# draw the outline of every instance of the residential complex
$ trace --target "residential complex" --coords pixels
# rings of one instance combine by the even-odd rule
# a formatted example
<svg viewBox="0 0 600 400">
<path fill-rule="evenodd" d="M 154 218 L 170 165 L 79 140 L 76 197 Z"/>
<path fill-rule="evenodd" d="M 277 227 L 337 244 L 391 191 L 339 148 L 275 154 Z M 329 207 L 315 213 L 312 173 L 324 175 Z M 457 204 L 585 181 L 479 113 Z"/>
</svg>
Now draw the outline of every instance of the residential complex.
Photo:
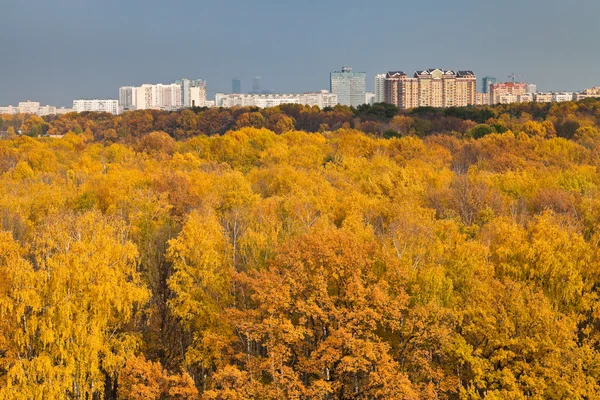
<svg viewBox="0 0 600 400">
<path fill-rule="evenodd" d="M 68 108 L 51 106 L 52 105 L 41 106 L 39 102 L 26 101 L 24 102 L 19 102 L 17 107 L 11 105 L 3 107 L 0 107 L 0 114 L 32 114 L 40 116 L 53 115 L 59 115 L 64 114 L 69 112 L 73 112 L 73 109 Z"/>
<path fill-rule="evenodd" d="M 358 107 L 360 105 L 365 103 L 366 93 L 366 72 L 353 72 L 351 68 L 345 66 L 339 71 L 330 72 L 330 92 L 336 95 L 338 103 L 342 105 Z"/>
<path fill-rule="evenodd" d="M 472 105 L 476 104 L 476 77 L 473 71 L 457 71 L 438 69 L 429 69 L 416 72 L 411 79 L 403 71 L 392 71 L 387 73 L 385 81 L 384 99 L 386 103 L 394 104 L 403 109 L 418 107 L 451 107 Z"/>
<path fill-rule="evenodd" d="M 206 81 L 200 79 L 194 80 L 183 78 L 172 84 L 144 84 L 138 87 L 130 86 L 124 86 L 119 89 L 119 101 L 123 110 L 144 110 L 148 109 L 165 110 L 169 111 L 189 107 L 203 107 L 207 105 L 207 86 Z"/>
<path fill-rule="evenodd" d="M 89 100 L 82 99 L 78 100 L 73 100 L 73 110 L 76 112 L 105 112 L 110 113 L 116 115 L 120 114 L 119 104 L 118 100 L 101 100 L 97 99 Z"/>
<path fill-rule="evenodd" d="M 297 104 L 311 106 L 317 106 L 321 109 L 325 107 L 332 107 L 339 103 L 337 95 L 330 93 L 325 89 L 320 92 L 312 92 L 300 94 L 232 94 L 216 93 L 215 104 L 218 107 L 258 107 L 262 108 L 278 106 L 284 104 Z"/>
</svg>

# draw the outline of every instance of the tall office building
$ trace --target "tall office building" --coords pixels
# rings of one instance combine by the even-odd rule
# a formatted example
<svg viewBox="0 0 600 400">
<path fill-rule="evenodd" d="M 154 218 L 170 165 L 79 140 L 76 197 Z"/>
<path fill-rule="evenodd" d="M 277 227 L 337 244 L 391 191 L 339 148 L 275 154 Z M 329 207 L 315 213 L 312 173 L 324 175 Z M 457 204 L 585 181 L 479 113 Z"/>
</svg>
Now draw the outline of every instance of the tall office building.
<svg viewBox="0 0 600 400">
<path fill-rule="evenodd" d="M 486 94 L 490 93 L 490 87 L 491 85 L 496 83 L 497 81 L 495 77 L 494 77 L 487 76 L 482 79 L 482 93 Z"/>
<path fill-rule="evenodd" d="M 134 102 L 134 92 L 135 88 L 132 86 L 124 86 L 126 87 L 121 87 L 119 90 L 119 105 L 125 110 L 129 110 L 129 109 L 133 108 Z"/>
<path fill-rule="evenodd" d="M 437 69 L 430 69 L 416 72 L 411 79 L 402 71 L 392 71 L 387 73 L 385 83 L 384 98 L 385 102 L 396 105 L 400 108 L 405 109 L 416 107 L 458 107 L 476 104 L 476 77 L 473 71 L 457 71 Z"/>
<path fill-rule="evenodd" d="M 176 80 L 176 84 L 180 85 L 181 89 L 181 105 L 184 107 L 193 107 L 191 96 L 191 92 L 193 88 L 200 88 L 200 92 L 203 90 L 206 94 L 206 81 L 200 79 L 194 80 L 184 78 L 177 81 Z M 204 100 L 201 105 L 196 104 L 196 106 L 204 106 Z M 198 90 L 194 90 L 194 92 L 198 92 Z"/>
<path fill-rule="evenodd" d="M 232 80 L 232 94 L 241 94 L 241 81 L 239 78 L 235 77 Z"/>
<path fill-rule="evenodd" d="M 330 73 L 330 91 L 338 96 L 338 104 L 357 107 L 360 105 L 365 103 L 366 95 L 366 72 L 352 72 L 352 68 L 344 66 L 340 71 L 335 71 Z"/>
<path fill-rule="evenodd" d="M 385 100 L 385 84 L 386 74 L 377 74 L 375 78 L 375 103 L 383 103 Z"/>
<path fill-rule="evenodd" d="M 507 82 L 505 83 L 495 83 L 490 86 L 490 104 L 494 104 L 505 103 L 511 102 L 509 98 L 507 101 L 507 96 L 514 96 L 516 97 L 527 94 L 527 84 L 523 83 Z"/>
<path fill-rule="evenodd" d="M 261 89 L 261 85 L 260 80 L 262 79 L 258 76 L 256 76 L 253 80 L 253 85 L 252 92 L 257 94 L 260 93 Z"/>
</svg>

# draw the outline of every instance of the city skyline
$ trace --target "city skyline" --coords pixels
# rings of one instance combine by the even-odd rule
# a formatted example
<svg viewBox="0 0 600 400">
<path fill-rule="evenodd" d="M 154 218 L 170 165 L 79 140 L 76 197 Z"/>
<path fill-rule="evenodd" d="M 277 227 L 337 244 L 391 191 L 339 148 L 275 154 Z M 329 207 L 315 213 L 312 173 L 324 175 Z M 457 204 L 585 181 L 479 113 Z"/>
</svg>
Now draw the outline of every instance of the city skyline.
<svg viewBox="0 0 600 400">
<path fill-rule="evenodd" d="M 600 83 L 588 70 L 600 62 L 594 38 L 600 31 L 593 18 L 600 12 L 600 4 L 589 0 L 579 0 L 575 6 L 566 2 L 533 0 L 526 2 L 511 0 L 497 4 L 467 0 L 449 3 L 434 1 L 427 8 L 383 0 L 374 5 L 355 1 L 319 3 L 315 1 L 285 6 L 269 0 L 251 4 L 240 1 L 200 3 L 188 1 L 166 4 L 153 0 L 146 2 L 135 0 L 124 3 L 111 0 L 81 3 L 74 0 L 55 2 L 30 0 L 3 4 L 4 18 L 0 33 L 5 40 L 3 46 L 5 56 L 0 79 L 0 105 L 28 98 L 59 105 L 69 105 L 72 98 L 115 97 L 114 88 L 151 82 L 167 82 L 178 76 L 196 76 L 209 81 L 209 96 L 231 90 L 231 77 L 238 76 L 248 89 L 254 76 L 262 76 L 262 86 L 281 92 L 313 91 L 328 86 L 328 73 L 346 64 L 368 74 L 367 90 L 373 90 L 375 73 L 399 69 L 410 71 L 442 65 L 452 69 L 467 66 L 481 76 L 494 76 L 503 82 L 512 71 L 537 84 L 540 91 L 580 90 Z M 244 35 L 221 29 L 225 22 L 235 24 Z M 311 23 L 303 27 L 288 23 L 291 16 Z M 509 12 L 518 21 L 507 28 L 504 17 Z M 196 15 L 203 15 L 202 24 L 197 24 Z M 403 15 L 402 25 L 397 23 L 397 15 Z M 155 52 L 163 52 L 169 56 L 157 57 Z M 421 29 L 424 20 L 429 21 L 426 29 Z M 440 40 L 450 35 L 457 40 Z M 467 44 L 458 38 L 470 37 Z M 342 34 L 346 40 L 333 40 Z M 398 37 L 407 39 L 398 44 Z"/>
</svg>

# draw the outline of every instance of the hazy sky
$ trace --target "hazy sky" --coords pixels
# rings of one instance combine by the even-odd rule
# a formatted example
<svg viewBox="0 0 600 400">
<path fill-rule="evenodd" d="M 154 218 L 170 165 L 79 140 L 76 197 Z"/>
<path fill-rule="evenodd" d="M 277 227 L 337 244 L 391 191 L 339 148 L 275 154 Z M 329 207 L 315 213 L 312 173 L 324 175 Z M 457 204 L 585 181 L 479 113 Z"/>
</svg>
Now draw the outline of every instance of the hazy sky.
<svg viewBox="0 0 600 400">
<path fill-rule="evenodd" d="M 329 72 L 346 64 L 368 74 L 368 87 L 373 88 L 374 73 L 401 69 L 408 73 L 427 68 L 473 69 L 479 78 L 491 74 L 504 81 L 512 71 L 539 85 L 537 90 L 577 90 L 600 84 L 600 23 L 600 1 L 596 0 L 431 0 L 417 1 L 387 0 L 259 0 L 0 0 L 0 105 L 16 104 L 20 100 L 36 100 L 45 104 L 70 105 L 75 98 L 117 98 L 119 86 L 147 83 L 169 83 L 180 77 L 201 78 L 208 80 L 210 96 L 218 91 L 230 92 L 232 76 L 241 77 L 243 91 L 250 91 L 254 75 L 262 76 L 262 86 L 280 92 L 296 92 L 328 88 Z"/>
</svg>

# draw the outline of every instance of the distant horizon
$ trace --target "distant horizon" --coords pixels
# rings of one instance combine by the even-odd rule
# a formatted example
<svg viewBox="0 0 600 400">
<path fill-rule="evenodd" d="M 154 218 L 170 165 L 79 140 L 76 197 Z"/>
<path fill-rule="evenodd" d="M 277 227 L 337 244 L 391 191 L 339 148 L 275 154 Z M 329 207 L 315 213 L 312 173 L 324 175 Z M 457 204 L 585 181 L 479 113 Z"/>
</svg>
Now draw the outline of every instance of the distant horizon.
<svg viewBox="0 0 600 400">
<path fill-rule="evenodd" d="M 431 0 L 426 8 L 416 3 L 403 4 L 390 0 L 367 4 L 356 0 L 319 2 L 315 0 L 294 4 L 265 0 L 250 3 L 237 0 L 204 3 L 182 0 L 174 4 L 153 0 L 120 2 L 116 0 L 99 2 L 23 0 L 3 3 L 3 23 L 0 27 L 4 56 L 0 81 L 0 105 L 6 106 L 29 99 L 45 104 L 67 106 L 79 98 L 118 98 L 118 87 L 154 82 L 170 83 L 182 77 L 207 80 L 209 99 L 217 92 L 230 93 L 233 76 L 242 80 L 242 93 L 250 92 L 254 76 L 261 76 L 261 86 L 282 93 L 316 91 L 329 87 L 329 73 L 347 65 L 368 75 L 368 90 L 373 91 L 375 74 L 399 69 L 409 73 L 425 68 L 468 69 L 477 73 L 479 88 L 483 76 L 494 76 L 500 81 L 508 81 L 511 73 L 522 76 L 521 80 L 536 84 L 539 91 L 578 91 L 600 85 L 600 80 L 589 71 L 600 63 L 596 42 L 600 29 L 594 18 L 600 14 L 600 3 L 592 0 L 578 0 L 576 5 L 558 0 L 506 0 L 500 4 L 469 0 L 450 2 Z M 505 23 L 508 15 L 512 24 Z"/>
</svg>

